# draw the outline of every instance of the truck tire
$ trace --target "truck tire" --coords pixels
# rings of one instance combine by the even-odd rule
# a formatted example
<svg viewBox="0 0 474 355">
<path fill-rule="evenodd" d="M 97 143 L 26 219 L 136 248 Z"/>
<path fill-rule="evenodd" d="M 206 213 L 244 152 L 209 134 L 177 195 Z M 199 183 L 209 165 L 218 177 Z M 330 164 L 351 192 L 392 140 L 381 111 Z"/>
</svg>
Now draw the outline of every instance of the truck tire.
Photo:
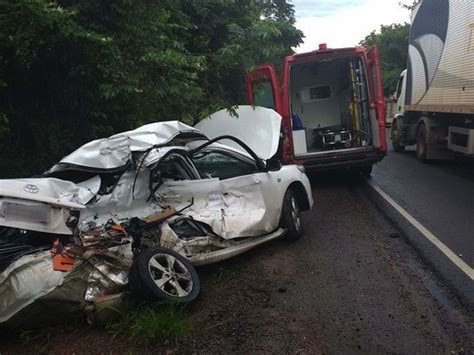
<svg viewBox="0 0 474 355">
<path fill-rule="evenodd" d="M 427 149 L 426 128 L 425 124 L 420 124 L 417 131 L 416 142 L 416 156 L 419 161 L 424 163 L 428 162 L 427 155 Z"/>
<path fill-rule="evenodd" d="M 405 149 L 405 145 L 400 144 L 400 134 L 398 128 L 398 123 L 399 122 L 395 121 L 392 124 L 391 131 L 391 135 L 392 147 L 395 152 L 403 152 Z"/>
<path fill-rule="evenodd" d="M 129 286 L 133 297 L 138 301 L 153 302 L 167 302 L 188 304 L 195 300 L 198 296 L 200 291 L 200 285 L 199 278 L 195 269 L 191 263 L 186 258 L 171 250 L 160 247 L 154 247 L 141 252 L 136 256 L 129 273 Z"/>
<path fill-rule="evenodd" d="M 303 234 L 301 218 L 301 211 L 299 205 L 298 197 L 292 188 L 289 188 L 286 192 L 284 196 L 281 216 L 280 219 L 280 227 L 286 229 L 287 231 L 285 238 L 289 240 L 296 240 L 300 238 Z"/>
</svg>

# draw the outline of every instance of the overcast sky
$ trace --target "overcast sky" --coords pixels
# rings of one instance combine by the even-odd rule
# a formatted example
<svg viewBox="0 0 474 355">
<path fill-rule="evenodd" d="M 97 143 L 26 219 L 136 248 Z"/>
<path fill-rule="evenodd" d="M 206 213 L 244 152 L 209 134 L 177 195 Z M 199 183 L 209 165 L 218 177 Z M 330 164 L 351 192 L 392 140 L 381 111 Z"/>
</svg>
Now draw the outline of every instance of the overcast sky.
<svg viewBox="0 0 474 355">
<path fill-rule="evenodd" d="M 381 24 L 386 24 L 409 22 L 409 11 L 403 8 L 398 4 L 401 1 L 406 3 L 410 1 L 396 0 L 292 0 L 295 7 L 296 21 L 296 27 L 303 31 L 305 35 L 304 43 L 295 50 L 298 52 L 304 52 L 316 49 L 319 43 L 327 43 L 329 47 L 335 48 L 342 47 L 354 46 L 374 29 L 379 29 Z"/>
</svg>

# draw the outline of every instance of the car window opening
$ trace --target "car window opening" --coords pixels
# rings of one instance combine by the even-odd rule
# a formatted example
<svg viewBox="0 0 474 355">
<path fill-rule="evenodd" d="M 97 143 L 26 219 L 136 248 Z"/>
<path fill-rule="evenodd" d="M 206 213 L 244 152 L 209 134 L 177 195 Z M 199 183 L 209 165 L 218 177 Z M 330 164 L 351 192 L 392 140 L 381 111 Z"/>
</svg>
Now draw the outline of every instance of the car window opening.
<svg viewBox="0 0 474 355">
<path fill-rule="evenodd" d="M 236 143 L 246 151 L 251 157 L 255 163 L 256 166 L 259 171 L 266 171 L 265 165 L 263 162 L 250 147 L 239 139 L 235 137 L 227 135 L 223 135 L 225 136 L 220 136 L 210 140 L 195 148 L 189 151 L 190 156 L 193 156 L 204 149 L 212 144 L 222 140 L 230 140 Z"/>
<path fill-rule="evenodd" d="M 190 161 L 180 153 L 172 152 L 169 155 L 162 159 L 150 169 L 149 186 L 150 194 L 147 201 L 151 199 L 159 188 L 165 181 L 170 180 L 174 181 L 191 180 L 199 179 L 199 174 L 195 170 Z"/>
<path fill-rule="evenodd" d="M 201 151 L 193 155 L 192 160 L 202 178 L 213 178 L 226 179 L 238 176 L 247 175 L 257 172 L 256 164 L 250 162 L 222 152 L 212 151 Z"/>
</svg>

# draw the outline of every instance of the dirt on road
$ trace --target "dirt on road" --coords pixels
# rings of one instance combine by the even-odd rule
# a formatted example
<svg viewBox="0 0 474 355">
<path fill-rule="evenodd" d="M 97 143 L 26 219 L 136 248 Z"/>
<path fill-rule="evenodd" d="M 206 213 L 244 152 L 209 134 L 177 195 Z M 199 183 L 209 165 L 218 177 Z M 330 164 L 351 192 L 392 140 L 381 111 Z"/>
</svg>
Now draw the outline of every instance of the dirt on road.
<svg viewBox="0 0 474 355">
<path fill-rule="evenodd" d="M 365 196 L 363 184 L 349 184 L 345 178 L 313 180 L 315 204 L 314 210 L 304 215 L 305 236 L 296 242 L 278 241 L 264 246 L 227 262 L 200 269 L 203 285 L 201 297 L 193 309 L 195 324 L 193 333 L 173 347 L 160 347 L 138 348 L 126 339 L 112 339 L 110 335 L 102 331 L 91 330 L 51 338 L 45 346 L 33 342 L 26 345 L 10 344 L 5 350 L 13 352 L 48 352 L 91 353 L 129 352 L 136 353 L 169 351 L 180 353 L 218 354 L 241 353 L 469 353 L 474 350 L 471 336 L 473 332 L 472 316 L 457 300 L 413 250 L 397 229 L 391 225 Z"/>
</svg>

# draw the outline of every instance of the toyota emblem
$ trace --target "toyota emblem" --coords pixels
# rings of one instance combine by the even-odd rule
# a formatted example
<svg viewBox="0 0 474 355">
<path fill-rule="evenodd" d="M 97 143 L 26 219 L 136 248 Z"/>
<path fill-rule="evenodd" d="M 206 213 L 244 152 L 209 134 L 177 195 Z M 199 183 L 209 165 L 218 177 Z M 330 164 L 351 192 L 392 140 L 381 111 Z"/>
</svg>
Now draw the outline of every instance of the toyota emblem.
<svg viewBox="0 0 474 355">
<path fill-rule="evenodd" d="M 25 184 L 24 190 L 29 193 L 38 193 L 39 191 L 39 187 L 35 185 L 31 184 L 27 184 L 26 186 Z"/>
</svg>

